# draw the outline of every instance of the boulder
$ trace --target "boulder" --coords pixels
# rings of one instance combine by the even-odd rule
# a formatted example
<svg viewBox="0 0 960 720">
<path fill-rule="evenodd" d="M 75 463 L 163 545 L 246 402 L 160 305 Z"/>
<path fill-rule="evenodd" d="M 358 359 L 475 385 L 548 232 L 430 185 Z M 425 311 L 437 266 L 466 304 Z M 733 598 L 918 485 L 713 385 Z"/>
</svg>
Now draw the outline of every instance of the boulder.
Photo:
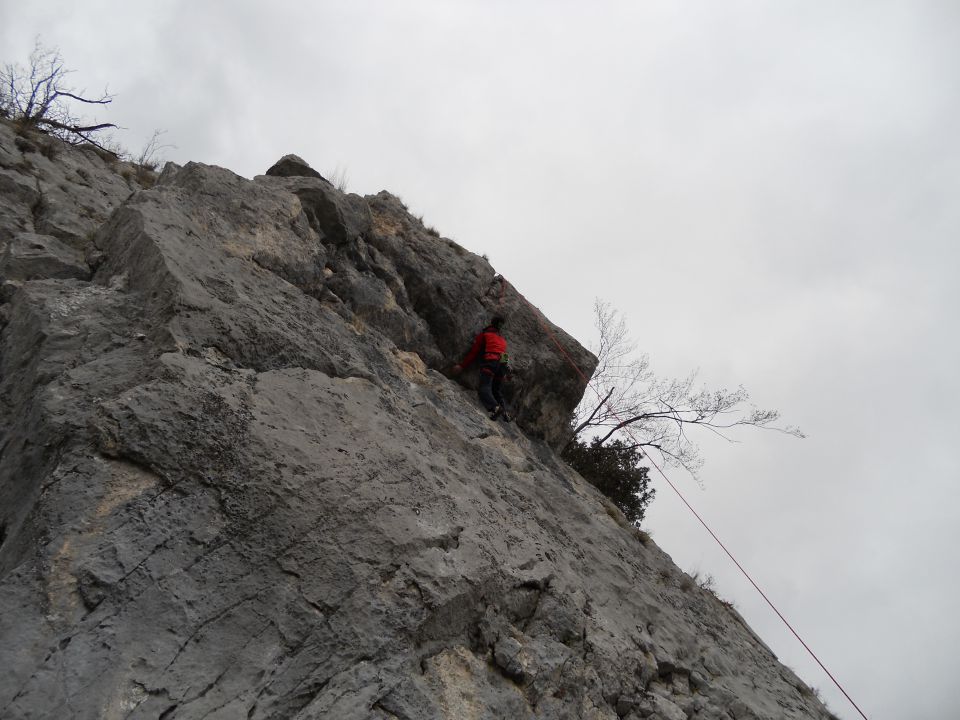
<svg viewBox="0 0 960 720">
<path fill-rule="evenodd" d="M 60 241 L 55 237 L 30 233 L 17 233 L 0 252 L 0 281 L 5 280 L 23 281 L 36 279 L 55 278 L 63 279 L 72 278 L 89 280 L 92 272 L 80 252 Z"/>
<path fill-rule="evenodd" d="M 307 162 L 295 154 L 288 154 L 283 157 L 266 171 L 266 175 L 278 177 L 306 177 L 323 179 L 321 174 L 309 166 Z"/>
<path fill-rule="evenodd" d="M 299 199 L 310 224 L 321 236 L 325 244 L 346 245 L 354 242 L 359 238 L 366 236 L 370 229 L 371 223 L 370 211 L 365 201 L 359 195 L 340 192 L 318 175 L 316 177 L 308 176 L 276 177 L 269 175 L 261 176 L 257 179 L 274 187 L 280 187 L 296 195 Z"/>
</svg>

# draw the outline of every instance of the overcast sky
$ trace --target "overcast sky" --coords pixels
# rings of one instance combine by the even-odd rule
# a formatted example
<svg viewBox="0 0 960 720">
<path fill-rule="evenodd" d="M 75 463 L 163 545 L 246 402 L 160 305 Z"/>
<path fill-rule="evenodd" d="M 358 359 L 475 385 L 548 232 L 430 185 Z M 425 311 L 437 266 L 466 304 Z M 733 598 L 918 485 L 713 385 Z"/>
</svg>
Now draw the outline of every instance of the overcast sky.
<svg viewBox="0 0 960 720">
<path fill-rule="evenodd" d="M 736 445 L 704 439 L 703 490 L 677 470 L 669 474 L 872 720 L 943 720 L 957 716 L 956 675 L 960 481 L 958 403 L 960 277 L 960 5 L 957 1 L 814 0 L 613 2 L 225 2 L 0 2 L 0 61 L 25 59 L 36 35 L 61 49 L 78 86 L 118 95 L 105 117 L 126 127 L 116 139 L 136 152 L 154 129 L 166 130 L 167 159 L 218 164 L 251 178 L 286 153 L 298 153 L 324 174 L 345 169 L 352 192 L 391 190 L 440 232 L 489 259 L 521 292 L 585 344 L 593 340 L 592 305 L 598 295 L 620 309 L 659 374 L 678 377 L 697 367 L 710 387 L 746 386 L 758 406 L 775 408 L 810 436 L 803 441 L 772 432 L 742 432 Z M 683 569 L 712 575 L 762 637 L 847 720 L 859 717 L 666 486 L 658 480 L 659 494 L 648 515 L 655 539 Z"/>
</svg>

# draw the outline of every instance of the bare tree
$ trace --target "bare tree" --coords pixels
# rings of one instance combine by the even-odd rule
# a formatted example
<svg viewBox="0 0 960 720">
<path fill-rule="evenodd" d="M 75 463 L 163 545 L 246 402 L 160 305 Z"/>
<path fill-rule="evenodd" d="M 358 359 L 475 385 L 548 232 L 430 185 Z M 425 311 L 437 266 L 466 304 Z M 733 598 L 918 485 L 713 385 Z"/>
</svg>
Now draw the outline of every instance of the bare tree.
<svg viewBox="0 0 960 720">
<path fill-rule="evenodd" d="M 338 164 L 329 175 L 329 181 L 338 191 L 346 193 L 348 188 L 349 178 L 347 169 Z"/>
<path fill-rule="evenodd" d="M 66 69 L 58 50 L 44 47 L 38 39 L 29 57 L 27 68 L 18 64 L 8 63 L 0 71 L 0 111 L 27 129 L 34 129 L 46 132 L 72 144 L 91 144 L 101 149 L 111 151 L 94 134 L 110 128 L 116 128 L 116 124 L 91 122 L 73 113 L 72 102 L 88 105 L 108 105 L 114 97 L 105 91 L 97 97 L 85 97 L 85 90 L 77 91 L 65 84 L 66 77 L 72 72 Z"/>
<path fill-rule="evenodd" d="M 168 149 L 176 147 L 170 144 L 161 142 L 161 138 L 166 132 L 165 130 L 155 129 L 152 134 L 139 153 L 135 156 L 131 155 L 130 160 L 135 164 L 140 167 L 150 171 L 155 171 L 163 161 L 163 151 Z"/>
<path fill-rule="evenodd" d="M 776 430 L 798 437 L 804 437 L 799 428 L 776 426 L 780 414 L 774 410 L 761 410 L 748 405 L 750 397 L 744 388 L 711 390 L 697 385 L 697 373 L 693 372 L 683 379 L 662 379 L 652 373 L 647 355 L 638 355 L 623 318 L 610 305 L 597 299 L 595 306 L 595 321 L 599 334 L 599 344 L 594 350 L 599 362 L 585 394 L 573 417 L 571 442 L 585 434 L 590 434 L 602 444 L 618 435 L 631 447 L 657 451 L 667 463 L 682 467 L 695 476 L 703 463 L 697 446 L 687 435 L 691 428 L 701 428 L 732 441 L 725 431 L 740 426 L 751 426 Z"/>
<path fill-rule="evenodd" d="M 163 151 L 177 146 L 161 142 L 162 136 L 167 132 L 156 128 L 139 153 L 125 156 L 135 167 L 136 178 L 142 187 L 150 187 L 157 181 L 157 170 L 163 163 Z"/>
</svg>

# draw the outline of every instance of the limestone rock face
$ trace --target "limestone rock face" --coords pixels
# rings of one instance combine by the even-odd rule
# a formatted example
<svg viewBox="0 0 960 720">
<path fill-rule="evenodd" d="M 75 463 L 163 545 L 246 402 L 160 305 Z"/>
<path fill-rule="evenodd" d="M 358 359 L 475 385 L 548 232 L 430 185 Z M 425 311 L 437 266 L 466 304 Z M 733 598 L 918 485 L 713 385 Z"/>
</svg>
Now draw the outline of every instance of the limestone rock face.
<svg viewBox="0 0 960 720">
<path fill-rule="evenodd" d="M 310 177 L 323 179 L 320 173 L 310 167 L 308 163 L 298 156 L 294 154 L 288 154 L 283 157 L 267 170 L 266 174 L 270 176 L 285 177 Z"/>
<path fill-rule="evenodd" d="M 73 278 L 89 280 L 92 274 L 83 254 L 53 237 L 28 233 L 17 233 L 6 245 L 0 255 L 0 277 L 4 281 L 20 282 L 32 279 L 63 278 Z"/>
<path fill-rule="evenodd" d="M 17 135 L 10 123 L 0 121 L 0 244 L 16 232 L 23 231 L 52 236 L 83 252 L 90 247 L 92 234 L 107 218 L 113 210 L 138 187 L 129 164 L 103 157 L 91 148 L 73 149 L 52 138 L 32 135 L 28 137 Z"/>
<path fill-rule="evenodd" d="M 413 719 L 828 718 L 827 710 L 719 599 L 695 586 L 650 540 L 642 542 L 617 511 L 553 452 L 582 387 L 544 340 L 543 318 L 482 259 L 427 231 L 392 195 L 348 196 L 310 174 L 243 179 L 223 169 L 196 164 L 167 168 L 156 186 L 121 196 L 92 230 L 65 206 L 57 234 L 31 220 L 32 182 L 89 161 L 85 151 L 63 148 L 50 168 L 25 167 L 13 133 L 0 124 L 0 145 L 8 248 L 17 232 L 56 237 L 96 260 L 90 274 L 20 277 L 3 305 L 0 345 L 0 638 L 0 702 L 3 718 L 337 718 Z M 492 311 L 508 315 L 507 337 L 520 370 L 515 395 L 520 424 L 493 423 L 479 407 L 472 390 L 444 376 Z M 589 373 L 593 358 L 562 331 L 547 324 Z"/>
</svg>

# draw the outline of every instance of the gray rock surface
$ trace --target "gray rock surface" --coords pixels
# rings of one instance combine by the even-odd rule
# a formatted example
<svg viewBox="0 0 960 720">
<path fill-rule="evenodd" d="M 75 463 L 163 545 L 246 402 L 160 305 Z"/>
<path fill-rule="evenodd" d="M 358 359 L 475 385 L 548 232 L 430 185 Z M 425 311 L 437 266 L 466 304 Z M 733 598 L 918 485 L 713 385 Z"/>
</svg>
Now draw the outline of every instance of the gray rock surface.
<svg viewBox="0 0 960 720">
<path fill-rule="evenodd" d="M 267 170 L 266 175 L 281 177 L 307 177 L 323 179 L 321 174 L 309 166 L 307 162 L 295 154 L 288 154 L 283 157 Z"/>
<path fill-rule="evenodd" d="M 139 188 L 131 165 L 100 154 L 92 148 L 71 148 L 52 138 L 36 134 L 18 135 L 10 122 L 0 121 L 0 246 L 16 233 L 22 231 L 53 236 L 84 253 L 91 246 L 93 233 L 134 190 Z"/>
<path fill-rule="evenodd" d="M 496 718 L 827 719 L 827 710 L 716 597 L 696 586 L 649 540 L 643 542 L 614 508 L 555 456 L 567 416 L 582 389 L 544 338 L 543 318 L 482 259 L 427 231 L 392 195 L 344 196 L 318 178 L 265 176 L 251 182 L 222 169 L 193 163 L 165 169 L 157 186 L 121 198 L 90 236 L 99 263 L 92 278 L 26 278 L 5 304 L 0 342 L 0 638 L 0 707 L 4 718 L 324 718 L 427 719 Z M 495 423 L 479 409 L 473 391 L 444 376 L 490 313 L 500 308 L 511 318 L 507 334 L 521 372 L 515 393 L 521 425 Z M 29 187 L 30 169 L 18 169 L 15 136 L 3 125 L 0 155 L 9 188 Z M 2 199 L 30 233 L 29 193 L 13 191 Z M 64 148 L 46 174 L 67 173 L 88 154 Z M 567 335 L 548 324 L 589 372 L 593 358 Z M 79 220 L 56 237 L 84 237 L 88 227 Z"/>
<path fill-rule="evenodd" d="M 17 282 L 34 279 L 60 278 L 59 279 L 73 278 L 89 280 L 92 274 L 89 266 L 86 262 L 82 253 L 51 236 L 28 233 L 17 233 L 0 251 L 0 282 L 12 281 Z"/>
</svg>

